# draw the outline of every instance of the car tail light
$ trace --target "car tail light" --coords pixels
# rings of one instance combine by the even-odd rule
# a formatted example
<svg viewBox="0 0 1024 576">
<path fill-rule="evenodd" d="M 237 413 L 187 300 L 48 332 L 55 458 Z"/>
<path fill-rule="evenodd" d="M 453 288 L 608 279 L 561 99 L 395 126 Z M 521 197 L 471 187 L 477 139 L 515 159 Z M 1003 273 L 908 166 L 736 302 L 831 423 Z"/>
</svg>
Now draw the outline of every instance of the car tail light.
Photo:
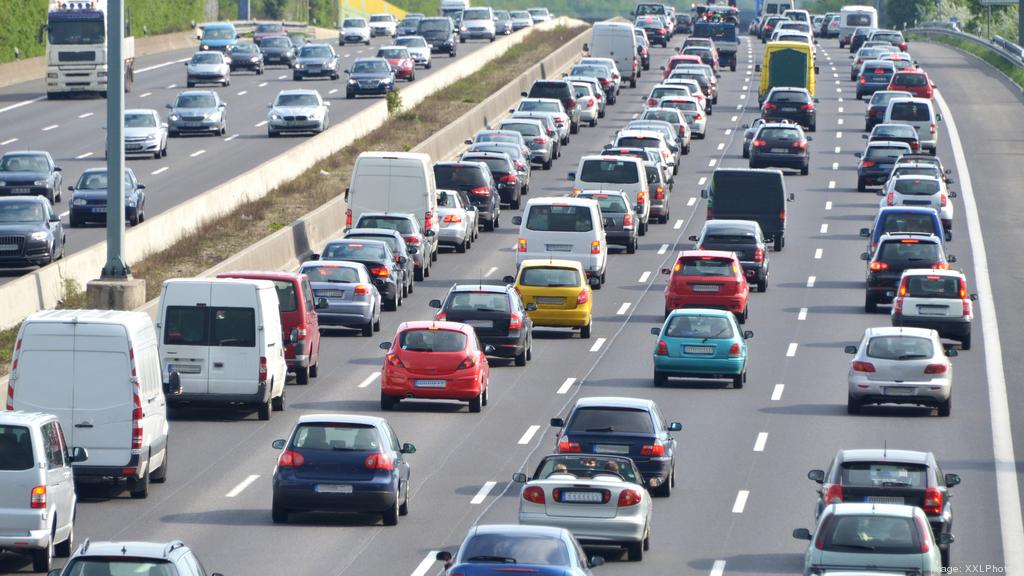
<svg viewBox="0 0 1024 576">
<path fill-rule="evenodd" d="M 632 70 L 636 71 L 638 68 L 638 61 L 636 57 L 634 55 L 632 62 Z"/>
<path fill-rule="evenodd" d="M 45 509 L 47 506 L 47 489 L 45 485 L 39 485 L 31 489 L 30 498 L 31 509 Z"/>
<path fill-rule="evenodd" d="M 522 317 L 518 314 L 511 314 L 508 327 L 509 330 L 521 330 L 523 325 L 522 322 Z"/>
<path fill-rule="evenodd" d="M 926 489 L 922 508 L 926 515 L 938 515 L 942 513 L 944 501 L 943 495 L 937 487 L 930 487 Z"/>
<path fill-rule="evenodd" d="M 795 148 L 803 150 L 806 149 L 807 145 L 807 141 L 805 140 L 799 140 L 794 142 L 793 141 L 792 147 Z"/>
<path fill-rule="evenodd" d="M 854 361 L 851 366 L 854 372 L 873 373 L 876 371 L 874 365 L 869 362 L 858 361 Z"/>
<path fill-rule="evenodd" d="M 427 211 L 424 215 L 424 230 L 431 230 L 433 227 L 433 214 L 431 211 Z"/>
<path fill-rule="evenodd" d="M 739 343 L 733 343 L 730 348 L 728 355 L 731 357 L 741 357 L 741 348 Z"/>
<path fill-rule="evenodd" d="M 710 220 L 714 219 L 713 214 L 713 208 L 710 206 L 708 206 L 706 212 L 706 220 Z"/>
<path fill-rule="evenodd" d="M 901 51 L 906 51 L 908 46 L 909 45 L 905 42 L 901 42 L 903 43 L 898 44 L 898 48 L 899 47 Z"/>
<path fill-rule="evenodd" d="M 656 440 L 653 444 L 643 445 L 641 449 L 641 455 L 646 456 L 650 456 L 659 457 L 665 455 L 665 446 L 661 442 Z"/>
<path fill-rule="evenodd" d="M 876 166 L 877 162 L 870 160 L 863 160 L 861 164 L 862 169 L 863 168 L 870 168 Z"/>
<path fill-rule="evenodd" d="M 764 111 L 765 110 L 774 110 L 779 109 L 777 105 L 771 102 L 766 102 L 763 106 Z"/>
<path fill-rule="evenodd" d="M 589 97 L 587 101 L 587 108 L 595 107 L 596 101 L 593 97 Z"/>
<path fill-rule="evenodd" d="M 554 118 L 554 120 L 555 126 L 564 126 L 565 122 L 563 118 L 559 117 Z"/>
<path fill-rule="evenodd" d="M 612 81 L 608 79 L 603 79 L 603 77 L 600 81 L 601 85 L 605 87 L 612 85 Z"/>
<path fill-rule="evenodd" d="M 353 224 L 353 217 L 352 210 L 347 208 L 346 213 L 346 225 L 345 223 L 346 228 L 351 228 Z"/>
<path fill-rule="evenodd" d="M 435 316 L 435 320 L 438 321 L 446 321 L 447 317 L 447 315 L 445 311 L 439 311 Z"/>
<path fill-rule="evenodd" d="M 577 453 L 582 452 L 582 447 L 579 442 L 572 441 L 567 438 L 560 439 L 558 446 L 558 451 L 561 453 Z"/>
<path fill-rule="evenodd" d="M 390 273 L 387 267 L 383 266 L 379 266 L 371 269 L 370 273 L 377 277 L 384 278 L 388 278 Z"/>
<path fill-rule="evenodd" d="M 404 368 L 404 365 L 401 360 L 397 354 L 398 353 L 390 352 L 386 356 L 386 363 L 390 366 L 401 368 Z"/>
<path fill-rule="evenodd" d="M 523 492 L 523 499 L 536 504 L 546 504 L 546 500 L 544 492 L 542 488 L 538 486 L 529 486 Z"/>
<path fill-rule="evenodd" d="M 871 117 L 877 116 L 880 114 L 881 110 L 877 108 L 870 108 L 868 111 L 868 116 L 873 116 Z"/>
<path fill-rule="evenodd" d="M 948 203 L 948 197 L 944 192 L 940 197 L 940 202 L 942 207 L 946 207 Z"/>
<path fill-rule="evenodd" d="M 364 461 L 365 468 L 371 470 L 378 470 L 389 471 L 394 469 L 394 464 L 390 455 L 383 453 L 374 453 L 369 455 L 368 455 Z"/>
<path fill-rule="evenodd" d="M 369 295 L 369 287 L 363 284 L 359 284 L 354 287 L 354 295 Z"/>
<path fill-rule="evenodd" d="M 515 166 L 517 170 L 525 170 L 526 166 L 523 162 L 519 160 L 515 160 L 514 162 L 514 166 Z"/>
<path fill-rule="evenodd" d="M 800 108 L 801 111 L 814 111 L 815 108 L 813 103 L 805 103 L 807 104 L 803 104 Z"/>
<path fill-rule="evenodd" d="M 649 98 L 647 102 L 648 106 L 655 106 L 657 103 L 657 99 L 653 98 Z"/>
<path fill-rule="evenodd" d="M 623 228 L 627 229 L 632 227 L 634 223 L 633 214 L 628 212 L 624 214 L 623 221 Z"/>
<path fill-rule="evenodd" d="M 862 84 L 866 84 L 866 78 L 862 76 L 861 76 L 859 80 L 859 83 Z"/>
<path fill-rule="evenodd" d="M 665 198 L 664 187 L 662 186 L 658 186 L 655 190 L 654 198 L 660 200 L 666 199 Z"/>
<path fill-rule="evenodd" d="M 601 245 L 600 241 L 596 240 L 593 240 L 591 246 L 591 253 L 592 255 L 596 255 L 601 253 Z"/>
<path fill-rule="evenodd" d="M 924 374 L 935 375 L 939 375 L 947 373 L 947 366 L 944 364 L 938 363 L 936 364 L 931 364 L 927 365 L 924 371 Z"/>
<path fill-rule="evenodd" d="M 904 301 L 904 297 L 902 293 L 903 288 L 901 288 L 901 295 L 895 298 L 893 304 L 893 310 L 895 314 L 902 314 L 903 310 Z"/>
<path fill-rule="evenodd" d="M 932 269 L 941 270 L 948 270 L 950 267 L 948 263 L 946 262 L 938 262 L 932 266 Z"/>
<path fill-rule="evenodd" d="M 301 467 L 304 463 L 304 458 L 301 453 L 291 450 L 284 450 L 279 458 L 278 463 L 278 468 L 290 468 Z"/>
<path fill-rule="evenodd" d="M 519 238 L 518 241 L 518 251 L 522 253 L 528 252 L 527 251 L 527 240 L 524 238 Z"/>
<path fill-rule="evenodd" d="M 268 374 L 267 357 L 261 356 L 259 361 L 258 376 L 258 380 L 260 384 L 266 383 Z"/>
<path fill-rule="evenodd" d="M 490 192 L 488 186 L 478 186 L 478 187 L 471 188 L 469 192 L 474 195 L 481 196 L 487 196 Z"/>
<path fill-rule="evenodd" d="M 454 214 L 450 214 L 445 216 L 443 220 L 446 223 L 462 223 L 462 217 L 458 215 Z"/>
<path fill-rule="evenodd" d="M 785 210 L 780 210 L 778 215 L 779 221 L 780 223 L 784 223 L 786 219 L 786 214 Z"/>
<path fill-rule="evenodd" d="M 829 484 L 825 492 L 825 501 L 826 505 L 843 502 L 843 492 L 841 484 Z"/>
<path fill-rule="evenodd" d="M 887 206 L 893 206 L 894 204 L 894 193 L 891 192 L 887 194 L 886 199 Z"/>
<path fill-rule="evenodd" d="M 698 121 L 703 119 L 703 115 L 699 113 L 698 113 L 694 115 L 694 119 Z"/>
<path fill-rule="evenodd" d="M 971 314 L 971 301 L 967 293 L 966 281 L 962 278 L 960 280 L 960 297 L 963 303 L 963 308 L 962 313 L 965 317 Z"/>
<path fill-rule="evenodd" d="M 936 133 L 937 127 L 935 123 L 931 123 L 930 126 L 930 133 L 934 135 Z"/>
<path fill-rule="evenodd" d="M 910 145 L 912 151 L 919 151 L 921 145 L 917 142 L 911 142 Z"/>
<path fill-rule="evenodd" d="M 556 132 L 555 130 L 550 128 L 546 128 L 545 130 L 547 135 L 552 137 L 554 136 Z"/>
<path fill-rule="evenodd" d="M 547 138 L 542 136 L 537 136 L 532 139 L 533 142 L 537 144 L 542 144 L 542 145 L 547 143 Z"/>
<path fill-rule="evenodd" d="M 640 493 L 632 489 L 625 489 L 620 492 L 618 500 L 618 507 L 628 507 L 636 505 L 642 501 L 642 497 Z"/>
<path fill-rule="evenodd" d="M 755 249 L 754 256 L 754 261 L 759 263 L 764 262 L 765 253 L 764 249 L 759 247 Z"/>
<path fill-rule="evenodd" d="M 12 381 L 8 383 L 8 388 L 6 402 L 6 411 L 14 411 L 14 393 L 15 383 Z M 21 339 L 18 339 L 14 348 L 11 373 L 16 373 L 20 354 L 20 350 L 22 343 Z"/>
<path fill-rule="evenodd" d="M 500 177 L 498 182 L 505 183 L 512 183 L 514 184 L 517 180 L 517 176 L 514 174 L 507 174 Z"/>
<path fill-rule="evenodd" d="M 661 356 L 667 356 L 668 352 L 667 343 L 663 340 L 659 340 L 657 347 L 656 355 Z"/>
<path fill-rule="evenodd" d="M 765 140 L 757 138 L 759 139 L 753 139 L 752 145 L 753 147 L 758 148 L 766 146 L 767 142 Z"/>
<path fill-rule="evenodd" d="M 420 237 L 416 235 L 410 235 L 408 236 L 403 236 L 403 238 L 407 244 L 412 244 L 416 245 L 420 244 Z"/>
<path fill-rule="evenodd" d="M 638 192 L 637 203 L 638 205 L 642 205 L 645 204 L 646 200 L 647 192 L 646 190 L 642 190 Z"/>
<path fill-rule="evenodd" d="M 915 516 L 915 523 L 917 527 L 920 542 L 921 542 L 919 550 L 922 553 L 928 553 L 930 549 L 928 542 L 929 540 L 930 526 L 920 516 Z M 939 491 L 933 487 L 926 490 L 926 503 L 928 499 L 927 493 L 932 490 Z M 925 513 L 928 513 L 927 504 L 924 508 Z M 941 493 L 938 494 L 941 501 Z"/>
<path fill-rule="evenodd" d="M 579 305 L 586 304 L 589 300 L 589 291 L 585 288 L 579 292 L 576 302 L 578 306 Z"/>
<path fill-rule="evenodd" d="M 875 271 L 883 271 L 889 269 L 889 265 L 885 262 L 877 261 L 872 261 L 869 266 L 870 270 Z"/>
<path fill-rule="evenodd" d="M 132 424 L 131 448 L 133 451 L 142 449 L 143 439 L 143 427 L 142 423 L 143 417 L 143 411 L 141 403 L 139 384 L 136 380 L 134 384 L 133 397 Z"/>
<path fill-rule="evenodd" d="M 471 369 L 477 365 L 478 361 L 476 357 L 471 355 L 465 357 L 459 365 L 458 364 L 457 370 Z"/>
</svg>

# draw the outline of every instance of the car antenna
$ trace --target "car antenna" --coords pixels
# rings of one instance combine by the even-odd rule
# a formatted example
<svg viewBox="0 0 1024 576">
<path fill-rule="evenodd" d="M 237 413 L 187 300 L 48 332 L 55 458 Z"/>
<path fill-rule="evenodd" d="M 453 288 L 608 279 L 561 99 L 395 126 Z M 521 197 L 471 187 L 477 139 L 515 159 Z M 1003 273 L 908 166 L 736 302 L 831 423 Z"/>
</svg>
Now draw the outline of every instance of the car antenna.
<svg viewBox="0 0 1024 576">
<path fill-rule="evenodd" d="M 887 440 L 883 440 L 883 459 L 887 459 Z"/>
</svg>

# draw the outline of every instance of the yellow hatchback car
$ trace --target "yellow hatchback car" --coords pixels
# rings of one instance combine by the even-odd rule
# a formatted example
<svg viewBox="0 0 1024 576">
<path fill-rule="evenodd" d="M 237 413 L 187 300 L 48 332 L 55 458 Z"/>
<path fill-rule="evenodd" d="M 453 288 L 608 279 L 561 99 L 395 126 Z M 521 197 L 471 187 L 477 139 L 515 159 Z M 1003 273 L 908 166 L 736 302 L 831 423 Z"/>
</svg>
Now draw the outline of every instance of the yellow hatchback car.
<svg viewBox="0 0 1024 576">
<path fill-rule="evenodd" d="M 535 326 L 568 327 L 580 330 L 581 338 L 587 339 L 591 336 L 593 294 L 591 286 L 601 281 L 595 276 L 588 281 L 586 273 L 579 262 L 570 260 L 546 259 L 528 259 L 521 263 L 516 277 L 506 276 L 504 282 L 515 285 L 525 307 L 534 308 L 529 304 L 535 304 L 535 309 L 527 311 Z"/>
</svg>

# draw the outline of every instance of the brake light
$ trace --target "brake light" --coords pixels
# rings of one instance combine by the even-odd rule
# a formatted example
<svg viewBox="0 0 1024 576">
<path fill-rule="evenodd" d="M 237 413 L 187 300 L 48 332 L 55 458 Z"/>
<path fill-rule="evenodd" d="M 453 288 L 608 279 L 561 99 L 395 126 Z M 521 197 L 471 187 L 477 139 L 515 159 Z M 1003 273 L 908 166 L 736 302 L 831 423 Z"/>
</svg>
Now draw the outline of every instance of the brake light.
<svg viewBox="0 0 1024 576">
<path fill-rule="evenodd" d="M 874 365 L 869 362 L 858 361 L 854 361 L 851 366 L 852 370 L 856 372 L 870 373 L 874 373 L 876 371 Z"/>
<path fill-rule="evenodd" d="M 825 492 L 825 501 L 826 505 L 830 504 L 843 502 L 843 493 L 841 484 L 830 484 Z"/>
<path fill-rule="evenodd" d="M 523 492 L 523 499 L 536 504 L 545 504 L 546 500 L 544 492 L 542 488 L 538 486 L 529 486 Z"/>
<path fill-rule="evenodd" d="M 885 262 L 877 261 L 872 261 L 869 266 L 870 270 L 875 271 L 883 271 L 889 269 L 889 265 Z"/>
<path fill-rule="evenodd" d="M 625 489 L 620 492 L 618 500 L 618 507 L 628 507 L 636 505 L 640 503 L 642 499 L 642 497 L 640 493 L 632 489 Z"/>
<path fill-rule="evenodd" d="M 784 223 L 786 219 L 786 214 L 785 210 L 780 210 L 778 215 L 780 223 Z"/>
<path fill-rule="evenodd" d="M 634 55 L 632 62 L 632 70 L 636 71 L 638 67 L 638 61 L 636 57 Z"/>
<path fill-rule="evenodd" d="M 652 444 L 648 445 L 643 445 L 641 449 L 641 455 L 646 456 L 650 456 L 659 457 L 665 455 L 665 447 L 660 441 L 656 441 Z"/>
<path fill-rule="evenodd" d="M 507 174 L 500 177 L 498 182 L 505 183 L 515 183 L 517 180 L 517 176 L 514 174 Z"/>
<path fill-rule="evenodd" d="M 522 330 L 522 317 L 518 314 L 511 314 L 509 323 L 508 328 L 510 330 Z"/>
<path fill-rule="evenodd" d="M 667 343 L 663 340 L 659 340 L 657 347 L 656 355 L 661 356 L 667 356 L 668 352 Z"/>
<path fill-rule="evenodd" d="M 367 456 L 363 463 L 365 467 L 370 470 L 378 470 L 389 471 L 394 469 L 394 464 L 390 455 L 383 453 L 375 453 Z"/>
<path fill-rule="evenodd" d="M 546 144 L 547 142 L 547 138 L 543 136 L 537 136 L 532 139 L 533 142 L 537 144 Z"/>
<path fill-rule="evenodd" d="M 131 450 L 142 450 L 143 438 L 143 428 L 142 424 L 143 416 L 143 410 L 141 404 L 139 385 L 136 380 L 134 384 L 133 396 L 132 427 Z"/>
<path fill-rule="evenodd" d="M 353 219 L 352 210 L 347 208 L 346 213 L 346 225 L 345 223 L 346 228 L 351 228 L 353 224 Z"/>
<path fill-rule="evenodd" d="M 570 99 L 569 102 L 569 109 L 575 108 L 576 106 L 576 100 L 574 99 Z"/>
<path fill-rule="evenodd" d="M 901 286 L 901 295 L 896 297 L 893 304 L 893 309 L 895 314 L 902 314 L 904 301 L 904 297 L 902 294 L 904 289 Z"/>
<path fill-rule="evenodd" d="M 805 103 L 807 104 L 803 104 L 800 108 L 800 110 L 805 111 L 814 111 L 815 107 L 814 107 L 813 103 Z"/>
<path fill-rule="evenodd" d="M 764 261 L 765 252 L 763 248 L 756 248 L 754 254 L 754 262 L 760 263 Z"/>
<path fill-rule="evenodd" d="M 587 108 L 590 108 L 596 105 L 596 101 L 593 97 L 589 97 L 587 101 Z"/>
<path fill-rule="evenodd" d="M 917 142 L 911 142 L 910 145 L 912 151 L 919 151 L 921 145 Z"/>
<path fill-rule="evenodd" d="M 488 186 L 479 186 L 471 189 L 469 192 L 474 195 L 481 196 L 487 196 L 490 192 Z"/>
<path fill-rule="evenodd" d="M 646 190 L 642 190 L 638 192 L 637 203 L 638 205 L 642 205 L 645 204 L 646 200 L 647 191 Z"/>
<path fill-rule="evenodd" d="M 278 468 L 290 468 L 301 467 L 304 463 L 304 458 L 301 453 L 291 450 L 284 450 L 279 458 L 278 463 Z"/>
<path fill-rule="evenodd" d="M 880 114 L 881 110 L 877 108 L 870 108 L 868 111 L 868 116 L 877 116 Z"/>
<path fill-rule="evenodd" d="M 971 301 L 967 294 L 967 289 L 965 280 L 962 277 L 960 280 L 960 297 L 963 303 L 963 308 L 962 313 L 965 317 L 971 314 Z"/>
<path fill-rule="evenodd" d="M 554 120 L 555 126 L 564 126 L 565 122 L 563 118 L 559 117 L 554 118 Z"/>
<path fill-rule="evenodd" d="M 941 270 L 948 270 L 950 267 L 948 263 L 946 262 L 938 262 L 932 266 L 932 269 Z"/>
<path fill-rule="evenodd" d="M 906 51 L 908 46 L 906 42 L 901 42 L 903 43 L 898 44 L 898 48 L 899 47 L 901 51 Z"/>
<path fill-rule="evenodd" d="M 420 244 L 420 237 L 415 235 L 410 235 L 408 236 L 403 236 L 403 238 L 407 244 L 416 244 L 416 245 Z"/>
<path fill-rule="evenodd" d="M 527 240 L 524 238 L 519 238 L 518 241 L 518 251 L 522 253 L 528 252 L 527 251 Z"/>
<path fill-rule="evenodd" d="M 39 485 L 31 489 L 30 502 L 32 509 L 45 509 L 47 505 L 47 501 L 46 497 L 47 493 L 47 489 L 45 485 Z"/>
<path fill-rule="evenodd" d="M 567 438 L 563 438 L 558 445 L 558 451 L 561 453 L 577 453 L 582 452 L 582 448 L 579 442 L 572 441 Z"/>
<path fill-rule="evenodd" d="M 438 321 L 446 321 L 447 317 L 447 315 L 445 311 L 439 311 L 435 316 L 435 320 Z"/>
<path fill-rule="evenodd" d="M 465 357 L 459 365 L 458 364 L 457 370 L 471 369 L 477 365 L 478 361 L 476 357 L 471 355 Z"/>
<path fill-rule="evenodd" d="M 602 86 L 609 86 L 613 83 L 612 82 L 611 80 L 602 78 L 603 79 L 599 79 Z"/>
<path fill-rule="evenodd" d="M 579 305 L 586 304 L 589 300 L 589 291 L 585 288 L 580 291 L 577 297 L 576 303 Z"/>
<path fill-rule="evenodd" d="M 370 271 L 374 276 L 382 278 L 386 278 L 390 275 L 388 268 L 384 266 L 380 266 L 378 267 L 373 267 Z"/>
<path fill-rule="evenodd" d="M 554 136 L 555 134 L 555 130 L 550 128 L 546 128 L 545 130 L 547 135 L 550 136 Z"/>
<path fill-rule="evenodd" d="M 791 147 L 803 150 L 804 149 L 806 149 L 807 145 L 807 141 L 805 140 L 794 141 Z"/>
<path fill-rule="evenodd" d="M 921 553 L 929 553 L 930 547 L 928 543 L 930 530 L 930 526 L 923 519 L 918 516 L 915 516 L 915 523 L 917 527 L 921 544 L 919 549 Z M 933 487 L 926 490 L 926 496 L 925 501 L 928 502 L 928 491 L 937 489 Z M 928 507 L 925 505 L 924 510 L 927 515 Z M 941 502 L 941 494 L 940 492 L 939 497 Z"/>
<path fill-rule="evenodd" d="M 862 76 L 861 76 L 859 80 L 859 83 L 862 84 L 866 84 L 866 78 Z"/>
<path fill-rule="evenodd" d="M 354 295 L 369 295 L 369 287 L 363 284 L 355 285 L 354 291 Z"/>
<path fill-rule="evenodd" d="M 739 343 L 733 343 L 730 348 L 728 355 L 731 357 L 741 357 L 741 348 Z"/>
<path fill-rule="evenodd" d="M 758 148 L 766 146 L 767 142 L 765 140 L 757 138 L 759 139 L 753 139 L 752 145 L 753 147 Z"/>
<path fill-rule="evenodd" d="M 937 127 L 935 123 L 931 123 L 930 126 L 930 131 L 933 135 L 936 133 Z"/>
<path fill-rule="evenodd" d="M 873 167 L 877 164 L 875 161 L 869 160 L 863 160 L 861 164 L 862 168 L 869 168 Z"/>
<path fill-rule="evenodd" d="M 649 98 L 647 102 L 648 106 L 655 106 L 657 103 L 657 99 L 653 98 Z"/>
<path fill-rule="evenodd" d="M 698 113 L 694 115 L 694 119 L 698 121 L 703 119 L 703 115 L 699 113 Z"/>
<path fill-rule="evenodd" d="M 948 202 L 948 198 L 946 194 L 944 192 L 940 197 L 941 207 L 946 207 Z"/>
<path fill-rule="evenodd" d="M 660 200 L 666 199 L 665 198 L 664 187 L 659 185 L 655 190 L 655 193 L 654 198 Z"/>
<path fill-rule="evenodd" d="M 600 241 L 596 240 L 593 240 L 591 246 L 591 253 L 592 255 L 596 255 L 601 253 L 601 245 Z"/>
<path fill-rule="evenodd" d="M 933 486 L 926 489 L 924 500 L 922 508 L 926 515 L 938 515 L 942 513 L 943 505 L 943 495 L 939 489 Z"/>
<path fill-rule="evenodd" d="M 634 222 L 633 221 L 633 214 L 628 212 L 624 214 L 623 221 L 623 228 L 627 229 L 632 227 Z"/>
<path fill-rule="evenodd" d="M 451 214 L 444 217 L 443 222 L 448 223 L 458 223 L 462 222 L 462 217 L 456 214 Z"/>
<path fill-rule="evenodd" d="M 894 204 L 894 193 L 891 192 L 887 194 L 886 200 L 887 206 L 893 206 Z"/>
<path fill-rule="evenodd" d="M 774 110 L 779 109 L 777 105 L 771 102 L 766 102 L 763 107 L 764 110 Z"/>
<path fill-rule="evenodd" d="M 267 357 L 261 356 L 259 361 L 258 376 L 258 380 L 260 384 L 266 383 L 268 374 Z"/>
<path fill-rule="evenodd" d="M 424 214 L 424 230 L 431 230 L 433 227 L 433 214 L 430 210 Z"/>
<path fill-rule="evenodd" d="M 930 364 L 925 367 L 924 374 L 935 375 L 939 375 L 947 373 L 947 366 L 944 364 Z"/>
</svg>

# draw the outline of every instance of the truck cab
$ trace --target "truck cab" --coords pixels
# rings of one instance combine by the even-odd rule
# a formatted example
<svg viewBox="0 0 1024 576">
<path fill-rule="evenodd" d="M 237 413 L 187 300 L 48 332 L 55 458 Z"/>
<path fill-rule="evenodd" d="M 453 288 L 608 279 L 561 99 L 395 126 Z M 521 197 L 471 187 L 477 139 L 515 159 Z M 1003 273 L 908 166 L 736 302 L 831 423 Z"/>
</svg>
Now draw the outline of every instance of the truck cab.
<svg viewBox="0 0 1024 576">
<path fill-rule="evenodd" d="M 75 2 L 51 0 L 46 24 L 40 27 L 38 41 L 43 44 L 45 33 L 47 72 L 47 97 L 51 99 L 74 93 L 106 94 L 109 62 L 107 51 L 107 0 L 90 0 Z M 122 55 L 124 59 L 124 90 L 129 93 L 134 77 L 134 40 L 132 36 L 130 14 L 126 14 Z"/>
</svg>

